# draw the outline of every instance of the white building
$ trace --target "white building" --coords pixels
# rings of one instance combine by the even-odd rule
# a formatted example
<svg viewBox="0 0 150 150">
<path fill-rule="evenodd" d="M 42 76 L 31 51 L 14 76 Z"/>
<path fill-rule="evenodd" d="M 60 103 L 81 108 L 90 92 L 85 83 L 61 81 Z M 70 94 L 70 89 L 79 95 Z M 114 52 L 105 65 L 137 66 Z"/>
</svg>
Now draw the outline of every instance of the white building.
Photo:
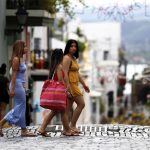
<svg viewBox="0 0 150 150">
<path fill-rule="evenodd" d="M 0 36 L 1 34 L 0 39 L 0 67 L 2 63 L 6 63 L 7 66 L 9 66 L 8 53 L 7 47 L 8 43 L 8 38 L 5 33 L 6 23 L 6 5 L 5 1 L 3 2 L 4 1 L 0 1 L 0 19 L 1 17 L 0 26 Z"/>
</svg>

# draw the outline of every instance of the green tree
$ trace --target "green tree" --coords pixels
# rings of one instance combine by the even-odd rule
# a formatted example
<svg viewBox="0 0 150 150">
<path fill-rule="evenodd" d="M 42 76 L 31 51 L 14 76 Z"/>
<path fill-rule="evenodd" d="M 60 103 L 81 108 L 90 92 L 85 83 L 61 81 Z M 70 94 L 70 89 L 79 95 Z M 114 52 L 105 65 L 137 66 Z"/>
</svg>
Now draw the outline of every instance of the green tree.
<svg viewBox="0 0 150 150">
<path fill-rule="evenodd" d="M 74 11 L 75 5 L 74 6 L 71 2 L 71 0 L 43 0 L 43 4 L 42 2 L 44 8 L 52 14 L 55 14 L 59 12 L 59 11 L 63 11 L 68 15 L 71 17 L 75 16 L 74 15 Z M 84 5 L 85 5 L 84 0 L 73 0 L 75 1 Z"/>
<path fill-rule="evenodd" d="M 84 51 L 86 47 L 85 42 L 80 42 L 82 41 L 78 40 L 78 44 L 80 52 L 83 52 Z"/>
<path fill-rule="evenodd" d="M 78 37 L 78 44 L 80 52 L 83 52 L 85 50 L 86 46 L 86 41 L 87 43 L 86 37 L 83 33 L 81 29 L 79 28 L 81 27 L 77 27 L 76 31 L 75 32 L 75 33 Z"/>
<path fill-rule="evenodd" d="M 77 36 L 82 38 L 83 36 L 84 38 L 84 35 L 79 27 L 78 26 L 75 32 L 76 35 L 77 33 Z"/>
</svg>

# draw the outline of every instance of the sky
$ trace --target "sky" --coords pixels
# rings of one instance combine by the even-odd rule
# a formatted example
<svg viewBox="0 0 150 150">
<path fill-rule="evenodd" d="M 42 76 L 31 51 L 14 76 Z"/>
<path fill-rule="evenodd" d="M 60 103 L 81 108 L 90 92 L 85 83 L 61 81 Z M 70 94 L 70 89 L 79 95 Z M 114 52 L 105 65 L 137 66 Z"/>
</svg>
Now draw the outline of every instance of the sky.
<svg viewBox="0 0 150 150">
<path fill-rule="evenodd" d="M 150 0 L 84 0 L 84 1 L 87 6 L 87 7 L 77 3 L 75 3 L 77 1 L 72 0 L 74 3 L 76 5 L 75 10 L 77 17 L 78 17 L 85 21 L 89 20 L 90 21 L 95 21 L 101 20 L 99 21 L 108 20 L 113 20 L 123 22 L 127 20 L 134 20 L 132 19 L 138 20 L 145 19 L 149 20 L 150 18 Z"/>
<path fill-rule="evenodd" d="M 150 3 L 150 0 L 84 0 L 85 4 L 89 6 L 101 6 L 99 5 L 103 6 L 107 6 L 112 4 L 113 6 L 113 4 L 124 5 L 129 5 L 135 3 L 139 3 L 143 4 L 141 3 L 145 4 L 145 2 L 148 3 Z M 75 0 L 74 3 L 76 3 Z"/>
</svg>

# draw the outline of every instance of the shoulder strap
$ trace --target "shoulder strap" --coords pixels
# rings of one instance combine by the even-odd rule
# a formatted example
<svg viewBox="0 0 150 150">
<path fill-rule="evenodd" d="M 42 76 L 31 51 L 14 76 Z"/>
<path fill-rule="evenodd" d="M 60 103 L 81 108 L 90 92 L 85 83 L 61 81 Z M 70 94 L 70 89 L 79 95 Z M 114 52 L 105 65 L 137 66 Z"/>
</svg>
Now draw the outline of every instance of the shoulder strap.
<svg viewBox="0 0 150 150">
<path fill-rule="evenodd" d="M 70 69 L 72 65 L 72 60 L 71 60 L 69 68 Z"/>
</svg>

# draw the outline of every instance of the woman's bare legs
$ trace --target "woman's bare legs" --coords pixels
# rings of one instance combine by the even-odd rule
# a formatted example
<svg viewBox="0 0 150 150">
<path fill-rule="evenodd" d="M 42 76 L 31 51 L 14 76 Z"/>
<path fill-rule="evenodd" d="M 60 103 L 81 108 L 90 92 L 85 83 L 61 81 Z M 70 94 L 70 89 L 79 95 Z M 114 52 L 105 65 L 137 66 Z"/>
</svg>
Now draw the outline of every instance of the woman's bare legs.
<svg viewBox="0 0 150 150">
<path fill-rule="evenodd" d="M 72 118 L 73 114 L 73 106 L 72 108 L 74 100 L 72 99 L 68 99 L 67 106 L 67 111 L 66 109 L 67 112 L 66 113 L 68 117 L 68 121 L 70 122 Z"/>
<path fill-rule="evenodd" d="M 1 120 L 4 116 L 6 111 L 7 104 L 3 102 L 1 102 L 0 107 L 0 111 L 1 115 L 0 113 L 0 118 Z"/>
<path fill-rule="evenodd" d="M 43 120 L 43 121 L 39 129 L 37 130 L 41 133 L 44 133 L 47 126 L 52 119 L 56 114 L 58 112 L 54 111 L 52 111 L 48 113 L 47 114 Z"/>
<path fill-rule="evenodd" d="M 72 118 L 70 124 L 71 129 L 75 131 L 75 132 L 79 132 L 80 131 L 76 128 L 76 124 L 79 117 L 82 111 L 85 106 L 85 102 L 84 101 L 83 96 L 77 96 L 79 97 L 75 97 L 74 100 L 77 105 L 76 109 L 74 110 Z"/>
<path fill-rule="evenodd" d="M 4 127 L 3 126 L 7 121 L 3 118 L 0 122 L 0 128 Z"/>
<path fill-rule="evenodd" d="M 3 118 L 0 122 L 0 137 L 3 136 L 2 130 L 3 126 L 7 121 L 4 119 Z"/>
<path fill-rule="evenodd" d="M 66 114 L 66 109 L 65 111 L 61 111 L 61 119 L 63 126 L 63 131 L 65 132 L 69 132 L 70 130 L 68 118 Z"/>
<path fill-rule="evenodd" d="M 31 137 L 36 136 L 36 134 L 29 132 L 26 127 L 25 128 L 21 128 L 21 136 L 28 137 L 30 137 L 33 136 Z M 0 122 L 0 137 L 3 136 L 2 130 L 3 126 L 7 121 L 4 119 L 3 118 Z"/>
<path fill-rule="evenodd" d="M 70 128 L 67 114 L 68 111 L 66 110 L 62 111 L 61 112 L 61 119 L 63 126 L 63 134 L 67 136 L 74 136 L 79 135 L 77 134 L 70 129 L 72 128 Z"/>
</svg>

